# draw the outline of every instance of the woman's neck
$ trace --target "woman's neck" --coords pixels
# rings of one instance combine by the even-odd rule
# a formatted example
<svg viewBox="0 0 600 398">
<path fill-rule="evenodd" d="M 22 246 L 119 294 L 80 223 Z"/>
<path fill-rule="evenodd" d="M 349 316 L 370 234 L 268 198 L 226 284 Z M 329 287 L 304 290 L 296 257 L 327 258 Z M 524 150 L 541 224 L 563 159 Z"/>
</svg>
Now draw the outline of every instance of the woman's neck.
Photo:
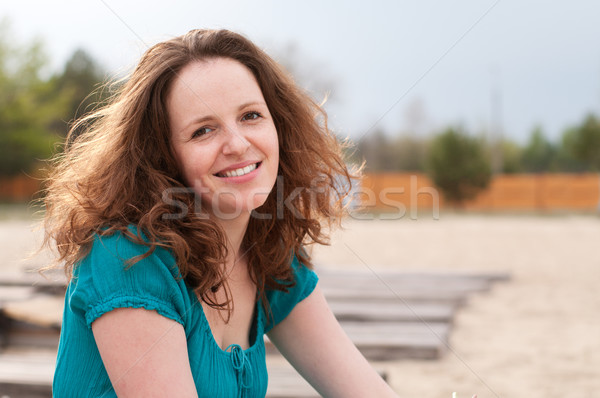
<svg viewBox="0 0 600 398">
<path fill-rule="evenodd" d="M 242 245 L 249 222 L 250 216 L 249 214 L 243 214 L 233 219 L 215 219 L 218 224 L 220 225 L 224 232 L 227 242 L 227 247 L 231 257 L 231 261 L 235 261 L 235 259 L 242 257 L 244 253 L 240 252 L 243 250 Z"/>
</svg>

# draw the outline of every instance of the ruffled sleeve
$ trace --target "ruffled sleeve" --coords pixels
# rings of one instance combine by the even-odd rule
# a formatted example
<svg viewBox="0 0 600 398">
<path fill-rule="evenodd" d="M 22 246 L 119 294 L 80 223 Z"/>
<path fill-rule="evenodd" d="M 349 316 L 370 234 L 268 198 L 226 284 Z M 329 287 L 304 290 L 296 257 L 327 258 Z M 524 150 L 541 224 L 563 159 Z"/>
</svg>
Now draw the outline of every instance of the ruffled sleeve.
<svg viewBox="0 0 600 398">
<path fill-rule="evenodd" d="M 316 273 L 299 262 L 295 255 L 291 265 L 293 272 L 295 285 L 286 292 L 275 290 L 268 290 L 266 294 L 270 309 L 270 314 L 267 315 L 265 330 L 265 334 L 276 325 L 285 319 L 297 304 L 311 294 L 317 285 L 318 279 Z"/>
<path fill-rule="evenodd" d="M 143 308 L 155 311 L 168 318 L 184 324 L 185 305 L 182 289 L 183 284 L 173 256 L 166 250 L 158 248 L 149 256 L 129 266 L 127 260 L 147 252 L 148 246 L 135 243 L 120 232 L 107 236 L 96 236 L 89 254 L 76 266 L 70 291 L 69 304 L 74 313 L 90 327 L 93 322 L 102 315 L 116 308 Z"/>
</svg>

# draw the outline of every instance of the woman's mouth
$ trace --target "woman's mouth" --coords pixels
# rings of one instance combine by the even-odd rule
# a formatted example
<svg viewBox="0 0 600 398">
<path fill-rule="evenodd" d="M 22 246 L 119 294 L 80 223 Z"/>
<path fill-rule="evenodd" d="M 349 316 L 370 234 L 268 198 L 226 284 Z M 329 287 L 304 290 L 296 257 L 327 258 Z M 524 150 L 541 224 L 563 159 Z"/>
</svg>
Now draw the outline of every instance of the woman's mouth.
<svg viewBox="0 0 600 398">
<path fill-rule="evenodd" d="M 260 166 L 261 162 L 256 162 L 258 163 L 251 164 L 237 169 L 229 170 L 215 174 L 218 177 L 237 177 L 245 175 L 252 172 L 253 171 Z"/>
</svg>

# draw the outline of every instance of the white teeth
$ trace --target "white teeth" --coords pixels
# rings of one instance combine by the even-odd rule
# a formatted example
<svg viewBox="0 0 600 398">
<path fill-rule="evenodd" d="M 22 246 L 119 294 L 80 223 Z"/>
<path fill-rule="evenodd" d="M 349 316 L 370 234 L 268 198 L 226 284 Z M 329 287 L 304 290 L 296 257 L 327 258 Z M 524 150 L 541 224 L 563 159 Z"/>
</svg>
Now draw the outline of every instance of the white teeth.
<svg viewBox="0 0 600 398">
<path fill-rule="evenodd" d="M 227 171 L 223 173 L 220 173 L 221 176 L 229 177 L 233 177 L 242 176 L 249 173 L 257 168 L 257 164 L 252 164 L 245 167 L 233 170 Z"/>
</svg>

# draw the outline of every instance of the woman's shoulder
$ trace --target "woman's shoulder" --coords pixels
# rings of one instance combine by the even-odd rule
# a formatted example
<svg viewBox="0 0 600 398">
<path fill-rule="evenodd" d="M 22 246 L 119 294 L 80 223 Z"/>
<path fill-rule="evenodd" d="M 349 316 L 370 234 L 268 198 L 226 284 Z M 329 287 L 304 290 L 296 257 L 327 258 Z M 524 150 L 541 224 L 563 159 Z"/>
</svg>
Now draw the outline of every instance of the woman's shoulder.
<svg viewBox="0 0 600 398">
<path fill-rule="evenodd" d="M 126 307 L 143 308 L 157 311 L 161 314 L 182 323 L 187 303 L 187 287 L 179 272 L 175 259 L 167 250 L 161 247 L 151 248 L 143 235 L 137 231 L 137 227 L 128 227 L 126 231 L 106 233 L 101 232 L 96 234 L 89 252 L 74 269 L 73 276 L 69 290 L 69 302 L 72 309 L 84 316 L 88 325 L 104 313 L 116 308 Z"/>
<path fill-rule="evenodd" d="M 90 250 L 76 267 L 74 274 L 78 274 L 83 270 L 101 274 L 108 278 L 124 275 L 124 271 L 132 271 L 132 273 L 145 273 L 162 268 L 167 269 L 175 278 L 180 276 L 175 259 L 169 250 L 155 243 L 151 244 L 145 233 L 134 225 L 129 225 L 125 231 L 112 231 L 104 230 L 94 235 Z"/>
</svg>

